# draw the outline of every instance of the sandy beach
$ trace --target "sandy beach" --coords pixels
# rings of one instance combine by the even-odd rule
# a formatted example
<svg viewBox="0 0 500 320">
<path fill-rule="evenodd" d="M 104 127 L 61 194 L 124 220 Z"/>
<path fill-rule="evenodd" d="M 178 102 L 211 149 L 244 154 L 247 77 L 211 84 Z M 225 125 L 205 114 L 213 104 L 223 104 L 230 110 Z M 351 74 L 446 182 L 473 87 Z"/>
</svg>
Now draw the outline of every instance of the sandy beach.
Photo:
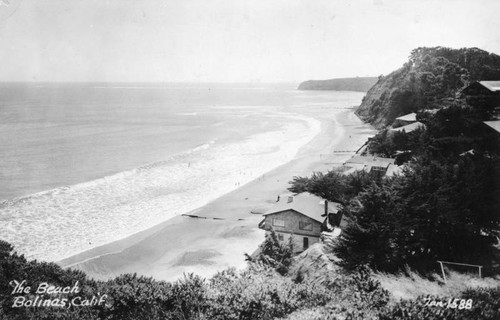
<svg viewBox="0 0 500 320">
<path fill-rule="evenodd" d="M 279 167 L 198 209 L 187 214 L 201 218 L 195 218 L 185 215 L 176 217 L 147 230 L 118 241 L 104 245 L 60 261 L 61 266 L 84 270 L 89 276 L 99 279 L 105 279 L 125 273 L 136 273 L 140 275 L 152 276 L 159 280 L 175 280 L 185 273 L 193 272 L 204 277 L 208 277 L 219 271 L 229 267 L 241 268 L 245 266 L 244 253 L 252 253 L 264 239 L 264 231 L 256 227 L 262 219 L 262 213 L 271 207 L 280 193 L 285 193 L 293 176 L 308 176 L 315 171 L 326 171 L 335 165 L 341 164 L 357 150 L 375 130 L 355 116 L 352 109 L 332 110 L 332 113 L 321 119 L 321 132 L 309 143 L 301 148 L 293 160 Z"/>
</svg>

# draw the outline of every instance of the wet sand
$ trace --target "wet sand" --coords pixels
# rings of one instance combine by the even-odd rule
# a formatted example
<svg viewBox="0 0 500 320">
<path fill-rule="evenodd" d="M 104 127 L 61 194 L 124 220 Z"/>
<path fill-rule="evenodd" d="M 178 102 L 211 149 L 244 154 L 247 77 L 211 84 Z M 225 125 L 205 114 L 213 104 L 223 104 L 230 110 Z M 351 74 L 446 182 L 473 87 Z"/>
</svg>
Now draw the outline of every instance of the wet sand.
<svg viewBox="0 0 500 320">
<path fill-rule="evenodd" d="M 321 120 L 322 126 L 321 132 L 309 143 L 301 148 L 293 160 L 188 214 L 200 217 L 178 216 L 149 229 L 126 238 L 85 252 L 60 261 L 61 266 L 84 270 L 88 275 L 97 279 L 105 279 L 125 273 L 136 273 L 140 275 L 152 276 L 159 280 L 175 280 L 185 273 L 193 272 L 204 277 L 209 277 L 218 271 L 231 267 L 242 268 L 246 265 L 244 253 L 252 254 L 264 239 L 264 231 L 256 227 L 262 219 L 262 213 L 273 205 L 278 194 L 287 192 L 290 180 L 295 176 L 309 176 L 315 171 L 326 171 L 334 166 L 342 163 L 352 155 L 370 136 L 374 135 L 375 130 L 355 116 L 352 109 L 333 110 L 331 114 Z"/>
</svg>

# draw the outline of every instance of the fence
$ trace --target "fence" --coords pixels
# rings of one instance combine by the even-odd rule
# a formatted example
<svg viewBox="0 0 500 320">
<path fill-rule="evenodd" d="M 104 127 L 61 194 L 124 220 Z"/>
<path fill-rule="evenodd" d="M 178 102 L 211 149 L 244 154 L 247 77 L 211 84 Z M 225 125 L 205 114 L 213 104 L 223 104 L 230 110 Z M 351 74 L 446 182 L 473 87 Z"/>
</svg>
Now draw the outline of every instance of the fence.
<svg viewBox="0 0 500 320">
<path fill-rule="evenodd" d="M 479 278 L 480 277 L 482 277 L 482 273 L 481 270 L 483 266 L 479 265 L 467 264 L 463 263 L 459 263 L 444 261 L 437 261 L 440 265 L 443 277 L 443 279 L 446 283 L 446 277 L 444 269 L 444 264 L 457 265 L 462 266 L 473 267 L 477 267 L 478 269 Z"/>
</svg>

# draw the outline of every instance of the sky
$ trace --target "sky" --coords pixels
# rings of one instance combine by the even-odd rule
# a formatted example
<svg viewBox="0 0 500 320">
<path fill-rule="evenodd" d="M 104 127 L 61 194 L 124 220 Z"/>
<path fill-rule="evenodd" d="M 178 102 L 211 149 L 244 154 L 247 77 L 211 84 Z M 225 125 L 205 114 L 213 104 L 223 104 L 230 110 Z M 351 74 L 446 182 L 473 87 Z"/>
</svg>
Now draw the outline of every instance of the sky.
<svg viewBox="0 0 500 320">
<path fill-rule="evenodd" d="M 0 0 L 0 81 L 92 81 L 115 82 L 299 82 L 305 80 L 387 74 L 401 66 L 407 60 L 411 50 L 419 46 L 476 47 L 500 54 L 500 0 L 247 0 Z"/>
</svg>

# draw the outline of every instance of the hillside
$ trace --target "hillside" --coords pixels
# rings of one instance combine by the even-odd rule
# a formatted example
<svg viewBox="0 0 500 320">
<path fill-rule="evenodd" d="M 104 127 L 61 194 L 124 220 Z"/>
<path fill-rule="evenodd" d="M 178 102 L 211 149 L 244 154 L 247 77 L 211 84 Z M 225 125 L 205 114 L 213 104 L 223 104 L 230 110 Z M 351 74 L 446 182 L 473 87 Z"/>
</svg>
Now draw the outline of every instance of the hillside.
<svg viewBox="0 0 500 320">
<path fill-rule="evenodd" d="M 391 124 L 396 117 L 424 109 L 438 108 L 447 103 L 447 99 L 462 99 L 460 91 L 472 81 L 483 80 L 500 80 L 500 56 L 477 48 L 471 48 L 453 49 L 441 47 L 427 48 L 415 48 L 411 53 L 409 61 L 400 68 L 386 76 L 381 76 L 373 87 L 368 91 L 356 113 L 365 121 L 369 122 L 377 128 L 382 128 Z"/>
<path fill-rule="evenodd" d="M 345 91 L 354 91 L 367 92 L 377 81 L 377 77 L 356 77 L 354 78 L 341 78 L 325 80 L 310 80 L 303 82 L 299 85 L 298 90 L 322 90 Z"/>
<path fill-rule="evenodd" d="M 291 320 L 378 319 L 461 319 L 499 319 L 498 301 L 500 292 L 495 279 L 478 279 L 462 276 L 457 279 L 450 278 L 451 288 L 426 280 L 415 274 L 410 278 L 398 275 L 375 274 L 363 267 L 350 275 L 340 271 L 326 245 L 316 244 L 293 260 L 289 274 L 282 275 L 272 268 L 280 254 L 269 252 L 274 257 L 261 257 L 261 261 L 251 262 L 245 270 L 226 269 L 207 280 L 193 274 L 185 274 L 183 278 L 171 283 L 131 274 L 125 274 L 104 282 L 90 279 L 83 272 L 63 269 L 53 263 L 29 261 L 13 252 L 10 244 L 0 241 L 0 319 L 68 319 L 83 320 L 104 319 L 108 320 L 167 319 L 218 319 L 222 320 L 285 319 Z M 6 279 L 22 279 L 33 288 L 39 288 L 43 281 L 48 281 L 56 290 L 64 288 L 77 288 L 74 292 L 55 294 L 44 294 L 20 292 L 14 294 Z M 450 296 L 464 299 L 473 299 L 474 303 L 464 310 L 455 307 L 444 309 L 426 307 L 423 299 L 431 287 L 432 299 L 445 302 Z M 392 296 L 386 289 L 400 288 L 401 281 L 405 284 L 397 296 Z"/>
</svg>

